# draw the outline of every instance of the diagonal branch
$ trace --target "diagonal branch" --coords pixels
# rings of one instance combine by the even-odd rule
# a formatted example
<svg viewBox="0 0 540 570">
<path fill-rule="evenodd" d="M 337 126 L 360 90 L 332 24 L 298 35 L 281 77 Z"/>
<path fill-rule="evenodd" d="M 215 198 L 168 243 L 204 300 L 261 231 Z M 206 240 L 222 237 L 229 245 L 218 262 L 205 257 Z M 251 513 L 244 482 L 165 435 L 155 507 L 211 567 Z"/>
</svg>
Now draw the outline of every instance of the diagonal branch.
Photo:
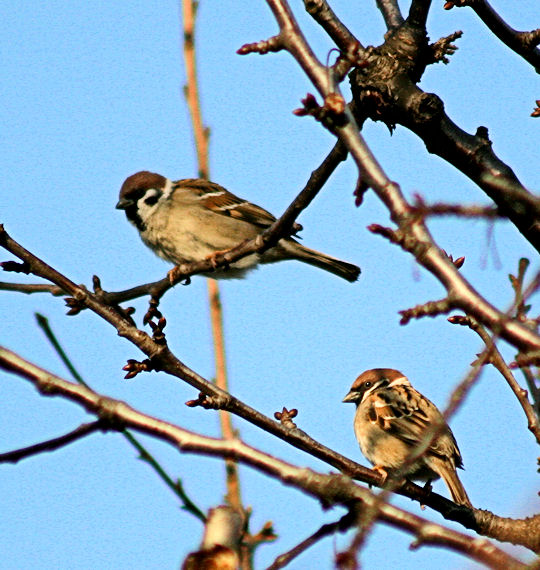
<svg viewBox="0 0 540 570">
<path fill-rule="evenodd" d="M 325 537 L 340 532 L 344 532 L 350 529 L 356 523 L 356 517 L 353 509 L 337 521 L 323 525 L 314 533 L 305 539 L 287 552 L 279 555 L 271 565 L 266 570 L 278 570 L 287 566 L 293 560 L 309 548 Z"/>
<path fill-rule="evenodd" d="M 540 444 L 540 421 L 527 397 L 527 392 L 518 383 L 504 360 L 493 339 L 487 332 L 474 318 L 458 316 L 453 316 L 448 319 L 450 323 L 466 326 L 478 334 L 486 346 L 489 353 L 489 357 L 487 361 L 493 365 L 503 376 L 518 400 L 523 410 L 528 421 L 528 428 L 532 433 L 536 439 L 537 443 Z"/>
<path fill-rule="evenodd" d="M 70 432 L 61 436 L 20 449 L 8 452 L 0 453 L 0 463 L 16 463 L 31 456 L 47 452 L 55 451 L 89 435 L 101 430 L 105 431 L 109 425 L 101 420 L 83 424 Z"/>
<path fill-rule="evenodd" d="M 384 44 L 372 50 L 364 66 L 356 68 L 350 75 L 353 99 L 356 104 L 357 121 L 361 124 L 368 118 L 374 121 L 382 121 L 392 129 L 399 123 L 413 132 L 424 142 L 428 152 L 439 156 L 467 176 L 484 191 L 497 206 L 501 214 L 509 219 L 535 248 L 540 252 L 540 199 L 525 188 L 511 168 L 494 153 L 487 129 L 480 126 L 474 134 L 468 133 L 455 124 L 445 110 L 444 103 L 436 93 L 427 93 L 417 86 L 428 64 L 434 60 L 428 45 L 424 27 L 415 25 L 412 20 L 407 20 L 400 28 L 387 35 Z"/>
<path fill-rule="evenodd" d="M 204 260 L 183 264 L 176 280 L 178 282 L 200 273 L 210 273 L 217 267 L 222 267 L 254 252 L 266 250 L 275 245 L 283 237 L 290 235 L 293 226 L 297 218 L 309 205 L 322 188 L 339 164 L 347 158 L 347 149 L 339 140 L 319 166 L 311 174 L 306 184 L 282 215 L 267 229 L 258 237 L 241 243 L 236 247 L 212 261 Z M 115 305 L 148 295 L 156 299 L 162 298 L 163 294 L 173 287 L 168 277 L 160 280 L 136 286 L 126 290 L 115 292 L 109 292 L 100 288 L 94 291 L 95 297 L 108 305 Z M 26 293 L 46 292 L 61 296 L 69 294 L 69 288 L 65 288 L 55 285 L 32 285 L 4 283 L 0 283 L 0 289 Z M 5 230 L 0 225 L 0 244 Z"/>
<path fill-rule="evenodd" d="M 438 248 L 424 223 L 413 214 L 398 185 L 390 180 L 363 139 L 350 109 L 345 107 L 343 111 L 344 124 L 334 126 L 332 131 L 342 140 L 358 167 L 364 183 L 370 185 L 389 211 L 392 219 L 400 228 L 403 239 L 400 245 L 415 256 L 418 262 L 438 279 L 446 289 L 455 307 L 461 308 L 511 343 L 528 351 L 540 349 L 540 336 L 519 322 L 513 321 L 479 295 L 468 281 L 464 279 L 442 250 Z M 311 80 L 324 99 L 336 93 L 336 87 L 328 76 L 327 68 L 318 61 L 305 39 L 292 13 L 286 0 L 266 0 L 280 27 L 280 32 L 285 46 Z M 540 248 L 540 224 L 538 224 L 538 244 Z"/>
<path fill-rule="evenodd" d="M 397 0 L 376 0 L 377 7 L 381 12 L 385 21 L 388 30 L 397 27 L 402 24 L 404 20 L 400 9 Z"/>
<path fill-rule="evenodd" d="M 129 318 L 105 305 L 94 295 L 82 287 L 78 286 L 13 241 L 4 230 L 0 235 L 0 241 L 4 247 L 24 260 L 30 272 L 38 274 L 61 286 L 98 315 L 115 327 L 119 335 L 129 340 L 149 357 L 147 369 L 159 370 L 184 381 L 197 389 L 208 397 L 202 400 L 210 407 L 229 411 L 295 447 L 325 462 L 350 476 L 372 485 L 380 486 L 383 482 L 380 473 L 366 468 L 319 443 L 299 429 L 272 420 L 211 383 L 186 366 L 169 349 L 163 339 L 155 339 L 135 327 Z M 521 534 L 512 532 L 519 521 L 504 519 L 486 511 L 457 508 L 454 503 L 435 493 L 430 492 L 407 480 L 396 492 L 402 495 L 415 499 L 439 512 L 447 519 L 456 521 L 468 528 L 472 528 L 488 536 L 500 536 L 501 529 L 509 536 L 516 537 L 516 542 L 522 544 Z M 7 370 L 24 375 L 27 368 L 22 360 L 11 358 L 12 353 L 4 350 L 3 367 Z M 50 395 L 50 387 L 47 383 L 48 374 L 42 371 L 39 376 L 45 383 L 40 385 L 44 395 Z M 80 388 L 74 392 L 70 387 L 68 398 L 78 399 Z M 536 524 L 536 519 L 521 524 Z M 231 446 L 237 444 L 239 440 L 231 440 Z"/>
<path fill-rule="evenodd" d="M 182 508 L 196 517 L 204 523 L 206 518 L 202 512 L 188 496 L 184 490 L 180 480 L 174 481 L 165 470 L 145 447 L 127 430 L 123 430 L 122 435 L 138 452 L 141 460 L 146 462 L 158 475 L 161 479 L 183 503 Z M 69 371 L 73 379 L 81 385 L 91 390 L 90 386 L 86 382 L 79 373 L 63 348 L 51 327 L 47 318 L 36 312 L 36 320 L 58 355 Z M 111 426 L 105 422 L 101 422 L 100 430 L 111 429 Z M 50 449 L 40 449 L 36 446 L 33 446 L 36 453 Z"/>
<path fill-rule="evenodd" d="M 304 0 L 305 9 L 313 18 L 327 33 L 333 40 L 338 48 L 344 53 L 349 53 L 351 45 L 357 46 L 357 49 L 363 50 L 364 48 L 351 32 L 339 18 L 328 4 L 326 0 Z"/>
<path fill-rule="evenodd" d="M 306 468 L 300 468 L 264 453 L 238 440 L 220 440 L 196 434 L 139 412 L 125 403 L 96 393 L 82 386 L 68 382 L 26 361 L 10 351 L 0 348 L 0 366 L 32 382 L 41 393 L 51 396 L 60 396 L 84 407 L 87 411 L 107 420 L 113 425 L 126 427 L 152 436 L 174 445 L 182 451 L 212 456 L 233 458 L 269 475 L 318 499 L 326 506 L 340 505 L 348 507 L 352 501 L 357 501 L 360 508 L 373 506 L 375 498 L 371 492 L 355 484 L 347 476 L 332 474 L 321 474 Z M 525 565 L 487 541 L 479 541 L 475 538 L 449 529 L 388 504 L 379 505 L 378 517 L 381 521 L 414 534 L 416 545 L 427 544 L 443 546 L 464 554 L 493 568 L 523 569 Z M 540 533 L 536 532 L 536 542 L 531 528 L 530 547 L 540 548 Z M 540 527 L 540 516 L 538 521 L 532 521 Z"/>
<path fill-rule="evenodd" d="M 449 0 L 445 5 L 445 9 L 450 9 L 456 6 L 470 6 L 494 35 L 511 49 L 534 67 L 536 72 L 540 74 L 540 49 L 537 47 L 540 43 L 540 28 L 529 32 L 525 32 L 517 31 L 507 24 L 493 8 L 487 0 Z"/>
</svg>

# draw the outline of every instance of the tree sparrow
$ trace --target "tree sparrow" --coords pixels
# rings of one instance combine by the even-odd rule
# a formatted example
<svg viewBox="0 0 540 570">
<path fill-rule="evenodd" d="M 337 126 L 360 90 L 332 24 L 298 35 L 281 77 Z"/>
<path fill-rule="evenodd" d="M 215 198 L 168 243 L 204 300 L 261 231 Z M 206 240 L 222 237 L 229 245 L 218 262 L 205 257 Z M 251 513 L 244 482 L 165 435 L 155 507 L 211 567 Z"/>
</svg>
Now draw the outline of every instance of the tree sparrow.
<svg viewBox="0 0 540 570">
<path fill-rule="evenodd" d="M 473 508 L 456 471 L 456 467 L 463 468 L 461 455 L 452 432 L 435 405 L 412 387 L 408 379 L 400 371 L 382 368 L 365 371 L 356 379 L 343 401 L 355 403 L 357 408 L 354 420 L 354 430 L 362 452 L 378 471 L 387 476 L 387 469 L 399 469 L 407 459 L 411 451 L 421 442 L 426 429 L 434 422 L 440 423 L 444 426 L 421 457 L 414 461 L 403 474 L 413 479 L 426 480 L 434 480 L 442 477 L 446 484 L 455 503 Z"/>
<path fill-rule="evenodd" d="M 142 171 L 127 178 L 122 186 L 116 208 L 125 210 L 128 220 L 136 226 L 144 243 L 159 256 L 177 265 L 209 258 L 217 253 L 232 248 L 247 239 L 253 238 L 271 225 L 275 220 L 274 216 L 262 208 L 239 198 L 217 184 L 201 179 L 183 179 L 174 182 L 158 174 Z M 357 281 L 360 271 L 359 267 L 308 248 L 289 237 L 281 239 L 278 244 L 261 254 L 251 254 L 233 263 L 227 268 L 221 268 L 206 275 L 213 278 L 239 278 L 259 263 L 271 263 L 283 260 L 295 259 L 328 271 L 351 282 Z M 302 227 L 295 223 L 294 230 L 299 231 Z"/>
</svg>

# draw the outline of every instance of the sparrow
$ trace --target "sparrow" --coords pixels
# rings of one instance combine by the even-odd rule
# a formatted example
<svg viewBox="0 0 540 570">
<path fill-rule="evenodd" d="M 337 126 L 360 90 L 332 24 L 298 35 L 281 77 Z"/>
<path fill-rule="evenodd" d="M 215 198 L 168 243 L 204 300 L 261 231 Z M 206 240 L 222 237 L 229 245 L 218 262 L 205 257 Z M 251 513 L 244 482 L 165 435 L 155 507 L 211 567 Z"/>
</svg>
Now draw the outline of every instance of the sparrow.
<svg viewBox="0 0 540 570">
<path fill-rule="evenodd" d="M 240 547 L 241 538 L 244 532 L 244 516 L 238 511 L 226 504 L 210 509 L 205 525 L 203 540 L 198 551 L 188 554 L 182 565 L 182 570 L 238 570 L 240 561 L 238 552 Z"/>
<path fill-rule="evenodd" d="M 377 368 L 363 372 L 354 382 L 342 402 L 354 402 L 357 407 L 354 420 L 354 431 L 362 452 L 367 459 L 374 465 L 374 469 L 387 476 L 388 470 L 401 468 L 413 449 L 419 445 L 427 428 L 434 423 L 443 426 L 424 454 L 413 462 L 402 474 L 412 479 L 431 481 L 442 477 L 446 484 L 455 503 L 472 508 L 469 498 L 456 472 L 456 468 L 463 468 L 462 458 L 454 435 L 436 406 L 418 391 L 414 389 L 405 375 L 394 369 Z"/>
<path fill-rule="evenodd" d="M 128 219 L 138 230 L 142 241 L 160 257 L 176 265 L 207 259 L 235 247 L 245 240 L 256 237 L 277 219 L 266 210 L 234 195 L 218 184 L 202 179 L 186 179 L 172 181 L 159 174 L 142 171 L 128 177 L 122 185 L 116 208 L 124 210 Z M 351 282 L 356 281 L 360 273 L 359 267 L 303 246 L 291 237 L 282 239 L 273 247 L 261 254 L 253 253 L 233 263 L 228 268 L 220 268 L 206 275 L 214 279 L 243 277 L 246 272 L 259 264 L 295 259 L 323 269 Z M 303 227 L 295 223 L 293 230 L 297 233 Z"/>
</svg>

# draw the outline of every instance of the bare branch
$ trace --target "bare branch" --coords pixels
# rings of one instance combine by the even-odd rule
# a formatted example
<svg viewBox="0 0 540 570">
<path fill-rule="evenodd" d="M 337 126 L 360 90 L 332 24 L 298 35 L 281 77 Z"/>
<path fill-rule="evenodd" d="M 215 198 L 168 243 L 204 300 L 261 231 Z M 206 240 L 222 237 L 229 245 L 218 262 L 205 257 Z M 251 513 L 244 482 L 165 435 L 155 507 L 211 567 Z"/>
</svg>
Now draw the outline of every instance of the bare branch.
<svg viewBox="0 0 540 570">
<path fill-rule="evenodd" d="M 363 46 L 337 16 L 328 4 L 326 0 L 304 0 L 305 9 L 319 24 L 328 34 L 332 38 L 336 45 L 343 53 L 347 53 L 353 50 L 364 50 Z"/>
<path fill-rule="evenodd" d="M 252 53 L 257 53 L 261 55 L 264 55 L 270 52 L 276 52 L 280 51 L 284 48 L 280 34 L 272 37 L 267 40 L 262 40 L 258 42 L 251 43 L 245 44 L 238 49 L 237 52 L 240 55 L 246 55 Z"/>
<path fill-rule="evenodd" d="M 438 203 L 427 204 L 420 195 L 416 194 L 415 201 L 412 210 L 423 218 L 435 216 L 458 216 L 466 218 L 475 218 L 498 219 L 502 218 L 501 214 L 496 207 L 476 205 L 470 205 Z"/>
<path fill-rule="evenodd" d="M 356 523 L 356 516 L 353 511 L 346 514 L 339 520 L 333 523 L 326 524 L 320 527 L 317 531 L 284 554 L 279 555 L 269 567 L 267 570 L 278 570 L 287 566 L 293 560 L 309 548 L 322 539 L 337 532 L 345 532 Z"/>
<path fill-rule="evenodd" d="M 441 157 L 474 181 L 496 204 L 501 214 L 509 219 L 535 248 L 540 252 L 540 200 L 523 186 L 512 169 L 495 155 L 486 127 L 479 127 L 474 135 L 465 132 L 446 114 L 443 101 L 435 94 L 422 91 L 417 85 L 427 64 L 433 61 L 433 53 L 427 45 L 423 30 L 418 30 L 407 22 L 390 35 L 382 46 L 375 48 L 367 59 L 368 64 L 351 72 L 351 84 L 358 122 L 362 124 L 368 118 L 374 121 L 382 121 L 393 129 L 397 123 L 409 129 L 422 139 L 428 151 Z"/>
<path fill-rule="evenodd" d="M 540 43 L 540 29 L 536 29 L 529 32 L 521 32 L 515 30 L 507 24 L 493 8 L 487 0 L 448 0 L 445 5 L 445 9 L 450 9 L 454 7 L 469 6 L 474 10 L 479 17 L 495 36 L 534 67 L 536 72 L 540 74 L 540 51 L 537 47 Z"/>
<path fill-rule="evenodd" d="M 204 126 L 201 112 L 197 76 L 196 56 L 194 38 L 195 38 L 196 4 L 193 0 L 184 0 L 181 2 L 183 21 L 183 48 L 185 68 L 187 77 L 187 83 L 185 87 L 185 94 L 190 112 L 191 117 L 199 170 L 199 177 L 209 179 L 208 154 L 208 148 L 209 130 Z"/>
<path fill-rule="evenodd" d="M 0 453 L 0 463 L 16 463 L 23 459 L 45 452 L 51 452 L 61 448 L 100 430 L 104 431 L 109 428 L 106 421 L 98 420 L 94 422 L 83 424 L 72 431 L 59 437 L 42 442 L 20 449 L 4 453 Z"/>
<path fill-rule="evenodd" d="M 437 301 L 430 301 L 414 307 L 413 308 L 399 311 L 402 316 L 400 322 L 401 325 L 406 325 L 412 319 L 418 319 L 425 316 L 435 317 L 439 315 L 448 313 L 452 309 L 449 298 L 445 298 Z"/>
<path fill-rule="evenodd" d="M 184 490 L 180 480 L 175 481 L 168 475 L 164 469 L 146 448 L 127 430 L 122 430 L 122 435 L 138 452 L 141 459 L 151 466 L 166 485 L 179 497 L 183 504 L 182 508 L 195 516 L 204 523 L 206 517 L 188 496 Z M 61 345 L 57 337 L 50 326 L 48 319 L 40 314 L 36 313 L 36 320 L 56 352 L 65 365 L 76 382 L 85 387 L 91 389 L 76 369 L 74 365 Z M 101 430 L 109 429 L 112 427 L 102 422 Z"/>
<path fill-rule="evenodd" d="M 202 522 L 206 522 L 206 516 L 202 511 L 191 499 L 186 492 L 180 479 L 173 481 L 171 477 L 167 474 L 163 468 L 157 461 L 153 455 L 149 453 L 147 449 L 142 445 L 138 439 L 133 436 L 129 430 L 123 430 L 124 437 L 132 444 L 134 448 L 138 450 L 140 459 L 151 466 L 165 483 L 182 501 L 182 509 L 192 514 Z"/>
<path fill-rule="evenodd" d="M 66 294 L 64 290 L 54 285 L 46 284 L 26 284 L 18 283 L 0 282 L 0 290 L 13 291 L 27 294 L 40 293 L 47 293 L 51 294 L 55 296 L 61 296 Z"/>
<path fill-rule="evenodd" d="M 346 124 L 336 127 L 334 132 L 346 146 L 359 169 L 364 183 L 370 185 L 389 210 L 391 217 L 400 227 L 404 240 L 402 247 L 414 255 L 419 263 L 436 276 L 445 287 L 455 306 L 461 308 L 513 344 L 527 351 L 540 349 L 540 336 L 518 322 L 509 321 L 506 316 L 480 296 L 460 274 L 444 253 L 435 244 L 425 225 L 415 218 L 398 185 L 389 179 L 361 136 L 358 127 L 350 109 L 346 108 L 343 111 L 347 118 Z M 335 92 L 336 86 L 329 81 L 327 70 L 315 57 L 301 32 L 287 3 L 283 0 L 266 0 L 273 12 L 280 27 L 287 49 L 296 60 L 324 98 Z M 538 245 L 540 248 L 540 224 L 538 224 Z"/>
<path fill-rule="evenodd" d="M 383 481 L 380 473 L 365 468 L 317 442 L 300 429 L 291 429 L 265 416 L 203 378 L 187 367 L 172 354 L 166 344 L 157 342 L 143 332 L 135 328 L 132 323 L 121 314 L 104 305 L 92 294 L 78 286 L 49 266 L 42 262 L 11 239 L 4 230 L 0 235 L 0 242 L 11 252 L 22 257 L 32 270 L 36 269 L 40 276 L 47 277 L 53 282 L 61 285 L 93 311 L 115 327 L 120 335 L 128 339 L 149 357 L 153 367 L 183 380 L 208 396 L 212 401 L 212 407 L 227 410 L 245 419 L 254 425 L 348 474 L 369 484 L 380 486 Z M 427 491 L 407 480 L 396 492 L 418 500 L 422 503 L 438 511 L 446 518 L 460 522 L 464 526 L 488 534 L 500 530 L 493 523 L 493 515 L 487 528 L 479 529 L 475 512 L 466 508 L 456 508 L 455 504 L 441 496 Z M 11 371 L 25 375 L 27 370 L 22 359 L 3 358 L 3 367 Z M 47 373 L 43 371 L 36 376 L 41 379 L 38 385 L 45 395 L 52 395 Z M 77 400 L 80 393 L 70 388 L 65 397 Z M 505 519 L 494 519 L 504 521 L 500 524 L 511 524 Z M 7 351 L 3 351 L 3 355 L 12 355 Z M 89 409 L 93 409 L 93 405 L 88 404 Z"/>
<path fill-rule="evenodd" d="M 411 5 L 409 10 L 408 21 L 415 27 L 419 28 L 426 29 L 426 24 L 430 8 L 431 8 L 431 0 L 412 0 Z"/>
<path fill-rule="evenodd" d="M 443 38 L 441 38 L 429 46 L 431 53 L 431 62 L 434 63 L 442 62 L 447 65 L 450 61 L 448 57 L 454 54 L 459 48 L 453 42 L 462 37 L 463 33 L 461 31 L 457 31 Z"/>
<path fill-rule="evenodd" d="M 208 129 L 203 126 L 201 103 L 199 94 L 194 41 L 196 14 L 196 3 L 192 0 L 182 0 L 184 41 L 183 48 L 187 77 L 186 96 L 189 112 L 191 116 L 200 177 L 209 180 Z M 208 298 L 212 331 L 214 342 L 216 381 L 217 386 L 223 390 L 228 392 L 228 386 L 223 329 L 223 320 L 218 281 L 207 278 Z M 225 459 L 225 473 L 227 493 L 226 498 L 228 504 L 239 511 L 245 512 L 241 499 L 239 474 L 236 462 L 231 459 Z M 223 437 L 230 440 L 236 437 L 233 426 L 231 414 L 221 409 L 219 415 Z M 248 561 L 250 557 L 248 552 L 242 552 L 240 557 L 242 562 L 242 566 L 249 566 Z"/>
<path fill-rule="evenodd" d="M 376 0 L 377 7 L 381 12 L 385 21 L 388 30 L 395 28 L 399 26 L 403 23 L 404 19 L 398 4 L 397 0 Z"/>
<path fill-rule="evenodd" d="M 6 349 L 0 348 L 0 366 L 29 380 L 45 395 L 58 395 L 82 406 L 88 411 L 118 426 L 124 426 L 153 436 L 173 445 L 184 452 L 233 458 L 301 490 L 323 502 L 326 506 L 339 505 L 347 506 L 355 499 L 368 508 L 372 508 L 376 500 L 371 492 L 353 483 L 347 476 L 332 474 L 324 475 L 305 468 L 300 468 L 266 454 L 238 440 L 220 440 L 196 434 L 139 412 L 123 402 L 98 394 L 80 385 L 73 384 L 31 364 Z M 437 524 L 387 504 L 379 505 L 378 517 L 381 521 L 411 533 L 416 537 L 415 544 L 419 546 L 425 544 L 444 546 L 466 555 L 493 568 L 521 569 L 526 566 L 487 541 L 481 541 Z M 530 538 L 531 546 L 540 541 L 540 534 L 533 529 Z M 539 520 L 527 519 L 527 525 L 534 524 L 540 526 L 540 516 Z"/>
<path fill-rule="evenodd" d="M 518 400 L 523 410 L 528 421 L 528 428 L 534 435 L 538 444 L 540 444 L 540 425 L 538 417 L 535 412 L 528 399 L 526 390 L 522 389 L 514 377 L 510 369 L 504 360 L 494 341 L 484 328 L 473 317 L 466 317 L 454 316 L 447 319 L 452 323 L 467 326 L 472 330 L 477 333 L 485 344 L 489 353 L 488 362 L 492 364 L 501 374 L 505 379 Z"/>
</svg>

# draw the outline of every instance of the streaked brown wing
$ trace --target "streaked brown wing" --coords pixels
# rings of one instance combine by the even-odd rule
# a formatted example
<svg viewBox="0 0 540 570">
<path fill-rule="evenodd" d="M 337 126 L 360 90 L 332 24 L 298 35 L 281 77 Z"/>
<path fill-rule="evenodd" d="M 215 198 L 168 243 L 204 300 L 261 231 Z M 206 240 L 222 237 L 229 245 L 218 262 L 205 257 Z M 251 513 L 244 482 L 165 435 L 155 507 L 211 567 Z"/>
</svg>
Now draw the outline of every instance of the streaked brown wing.
<svg viewBox="0 0 540 570">
<path fill-rule="evenodd" d="M 430 423 L 428 415 L 420 408 L 419 404 L 421 397 L 418 393 L 409 391 L 405 394 L 400 394 L 397 398 L 392 391 L 383 391 L 372 395 L 372 406 L 370 410 L 370 418 L 387 432 L 413 446 L 419 443 Z M 433 440 L 429 448 L 430 452 L 443 458 L 453 456 L 457 466 L 462 466 L 462 459 L 454 437 L 449 427 L 443 429 L 441 434 Z M 424 403 L 427 412 L 431 412 L 432 417 L 442 418 L 440 413 L 432 402 L 425 398 Z"/>
<path fill-rule="evenodd" d="M 175 183 L 175 186 L 179 188 L 188 186 L 200 196 L 205 206 L 217 213 L 222 215 L 244 220 L 249 223 L 262 228 L 268 228 L 276 219 L 271 213 L 260 207 L 236 196 L 218 184 L 201 179 L 183 179 Z"/>
<path fill-rule="evenodd" d="M 418 443 L 423 433 L 429 424 L 429 420 L 426 414 L 416 405 L 414 400 L 409 399 L 405 402 L 399 398 L 395 397 L 392 391 L 375 392 L 372 396 L 372 406 L 370 410 L 370 419 L 376 423 L 383 429 L 402 440 L 413 445 Z"/>
</svg>

